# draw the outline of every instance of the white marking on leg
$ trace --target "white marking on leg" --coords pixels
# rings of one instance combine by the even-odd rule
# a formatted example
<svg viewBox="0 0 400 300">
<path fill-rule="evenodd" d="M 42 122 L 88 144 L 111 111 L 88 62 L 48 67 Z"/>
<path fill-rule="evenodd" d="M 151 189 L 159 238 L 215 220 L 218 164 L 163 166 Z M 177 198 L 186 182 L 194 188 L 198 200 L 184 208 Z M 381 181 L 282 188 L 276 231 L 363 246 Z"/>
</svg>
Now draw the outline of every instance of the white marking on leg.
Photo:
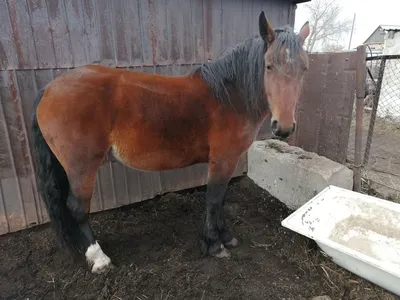
<svg viewBox="0 0 400 300">
<path fill-rule="evenodd" d="M 89 246 L 85 254 L 87 260 L 90 266 L 92 266 L 92 272 L 95 273 L 100 273 L 106 269 L 111 263 L 111 261 L 109 257 L 103 252 L 100 246 L 96 240 L 96 243 Z"/>
<path fill-rule="evenodd" d="M 229 251 L 221 244 L 221 251 L 214 255 L 215 257 L 220 258 L 226 258 L 231 256 Z"/>
<path fill-rule="evenodd" d="M 238 245 L 238 241 L 234 236 L 231 241 L 225 244 L 227 245 L 224 246 L 236 247 Z"/>
</svg>

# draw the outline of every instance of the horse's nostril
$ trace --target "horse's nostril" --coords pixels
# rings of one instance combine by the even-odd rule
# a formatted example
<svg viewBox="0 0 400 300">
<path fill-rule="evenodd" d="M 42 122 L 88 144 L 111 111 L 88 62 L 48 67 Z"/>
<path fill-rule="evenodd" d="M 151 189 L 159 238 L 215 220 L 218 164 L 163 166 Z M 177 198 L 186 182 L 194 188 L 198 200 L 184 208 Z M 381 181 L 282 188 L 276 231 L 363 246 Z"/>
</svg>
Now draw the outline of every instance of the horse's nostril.
<svg viewBox="0 0 400 300">
<path fill-rule="evenodd" d="M 271 129 L 274 133 L 275 132 L 278 130 L 278 122 L 279 121 L 275 120 L 273 121 L 272 121 L 271 125 Z"/>
<path fill-rule="evenodd" d="M 296 129 L 296 123 L 293 123 L 293 127 L 292 128 L 291 133 L 294 133 Z"/>
</svg>

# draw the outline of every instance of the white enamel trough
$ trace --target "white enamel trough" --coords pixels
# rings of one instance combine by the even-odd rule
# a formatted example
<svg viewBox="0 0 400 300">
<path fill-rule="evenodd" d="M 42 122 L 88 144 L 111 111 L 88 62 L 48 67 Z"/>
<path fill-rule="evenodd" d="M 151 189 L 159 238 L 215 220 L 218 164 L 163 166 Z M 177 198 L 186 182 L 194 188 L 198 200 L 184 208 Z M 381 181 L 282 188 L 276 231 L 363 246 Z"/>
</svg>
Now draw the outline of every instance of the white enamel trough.
<svg viewBox="0 0 400 300">
<path fill-rule="evenodd" d="M 400 204 L 392 202 L 333 186 L 329 186 L 281 222 L 283 226 L 314 240 L 323 251 L 338 265 L 400 296 Z"/>
</svg>

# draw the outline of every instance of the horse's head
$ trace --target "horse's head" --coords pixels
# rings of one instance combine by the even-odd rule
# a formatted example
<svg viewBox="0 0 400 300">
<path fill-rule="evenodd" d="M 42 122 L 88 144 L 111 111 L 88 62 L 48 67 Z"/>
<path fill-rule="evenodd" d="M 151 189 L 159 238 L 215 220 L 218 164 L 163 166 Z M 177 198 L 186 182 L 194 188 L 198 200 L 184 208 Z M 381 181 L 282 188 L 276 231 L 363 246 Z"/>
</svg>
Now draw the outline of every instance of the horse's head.
<svg viewBox="0 0 400 300">
<path fill-rule="evenodd" d="M 290 27 L 274 30 L 269 22 L 262 11 L 259 18 L 259 28 L 260 34 L 267 46 L 267 50 L 264 56 L 265 69 L 264 74 L 264 94 L 266 95 L 271 115 L 271 128 L 274 135 L 285 138 L 294 132 L 296 124 L 295 115 L 295 108 L 300 96 L 303 78 L 305 72 L 308 68 L 308 57 L 303 48 L 304 41 L 308 37 L 310 30 L 308 22 L 303 25 L 299 33 L 295 34 Z"/>
</svg>

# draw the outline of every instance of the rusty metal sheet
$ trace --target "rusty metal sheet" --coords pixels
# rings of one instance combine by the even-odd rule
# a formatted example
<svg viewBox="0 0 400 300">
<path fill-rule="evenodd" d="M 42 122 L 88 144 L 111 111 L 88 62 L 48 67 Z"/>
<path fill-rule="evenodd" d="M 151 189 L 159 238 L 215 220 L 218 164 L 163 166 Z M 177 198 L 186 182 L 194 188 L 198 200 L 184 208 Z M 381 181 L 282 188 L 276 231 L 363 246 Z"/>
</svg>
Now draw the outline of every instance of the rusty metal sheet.
<svg viewBox="0 0 400 300">
<path fill-rule="evenodd" d="M 86 48 L 88 41 L 84 36 L 83 33 L 85 29 L 83 16 L 82 9 L 82 0 L 71 0 L 69 1 L 63 1 L 66 9 L 66 18 L 68 21 L 68 27 L 69 37 L 71 44 L 72 51 L 73 57 L 73 66 L 85 65 L 88 61 L 86 52 Z"/>
<path fill-rule="evenodd" d="M 98 173 L 98 179 L 100 187 L 101 198 L 103 199 L 103 210 L 114 208 L 116 204 L 115 192 L 111 170 L 111 166 L 112 162 L 106 162 L 108 163 L 102 165 L 99 170 Z"/>
<path fill-rule="evenodd" d="M 0 235 L 6 234 L 6 233 L 10 232 L 9 224 L 6 210 L 5 205 L 5 200 L 3 196 L 3 192 L 1 186 L 1 179 L 0 182 Z"/>
<path fill-rule="evenodd" d="M 37 63 L 36 50 L 32 32 L 32 28 L 30 24 L 30 18 L 29 13 L 27 9 L 25 1 L 18 1 L 8 0 L 9 15 L 10 17 L 12 33 L 12 39 L 14 40 L 15 46 L 16 51 L 18 59 L 18 68 L 37 68 Z"/>
<path fill-rule="evenodd" d="M 56 0 L 52 1 L 40 0 L 14 1 L 8 0 L 0 11 L 2 18 L 7 21 L 1 24 L 0 69 L 10 69 L 21 68 L 26 69 L 37 68 L 74 67 L 86 64 L 99 62 L 107 65 L 122 67 L 126 66 L 184 64 L 200 63 L 207 59 L 215 59 L 222 51 L 249 36 L 258 33 L 257 17 L 260 11 L 264 9 L 272 23 L 277 26 L 289 23 L 294 18 L 289 1 L 272 1 L 256 0 L 250 1 L 212 0 L 148 0 L 144 1 L 132 0 L 109 1 L 105 0 Z"/>
<path fill-rule="evenodd" d="M 322 115 L 317 153 L 340 163 L 345 163 L 347 155 L 347 150 L 354 97 L 356 69 L 350 70 L 351 62 L 356 60 L 356 52 L 345 53 L 334 53 L 330 54 L 328 69 L 326 76 L 326 85 L 323 97 L 324 103 L 322 109 Z"/>
<path fill-rule="evenodd" d="M 4 110 L 5 103 L 8 102 L 11 97 L 8 85 L 8 80 L 7 71 L 2 71 L 0 75 L 0 122 L 0 169 L 0 178 L 9 178 L 15 175 L 12 162 L 13 162 L 11 143 L 9 135 L 8 121 Z"/>
<path fill-rule="evenodd" d="M 178 38 L 179 34 L 176 21 L 169 5 L 170 1 L 166 3 L 154 0 L 148 0 L 149 6 L 148 19 L 142 19 L 142 21 L 148 21 L 150 28 L 150 37 L 152 45 L 153 64 L 157 65 L 162 64 L 164 65 L 173 62 L 179 58 L 179 51 L 175 51 L 179 46 L 179 42 Z"/>
<path fill-rule="evenodd" d="M 26 228 L 27 222 L 24 211 L 24 206 L 22 200 L 21 194 L 18 177 L 13 177 L 0 179 L 0 183 L 5 206 L 5 210 L 9 228 L 11 232 Z"/>
<path fill-rule="evenodd" d="M 66 14 L 63 1 L 47 1 L 48 14 L 49 22 L 49 32 L 51 32 L 51 37 L 54 48 L 55 61 L 55 65 L 49 67 L 60 67 L 58 68 L 73 66 L 73 56 L 71 42 L 69 34 L 68 23 L 66 19 Z M 88 32 L 90 28 L 89 24 L 86 23 L 86 32 Z M 87 20 L 91 20 L 88 17 Z"/>
<path fill-rule="evenodd" d="M 0 21 L 1 19 L 0 26 L 0 70 L 9 69 L 13 69 L 18 67 L 18 60 L 12 32 L 10 17 L 8 7 L 6 1 L 0 1 Z"/>
<path fill-rule="evenodd" d="M 96 5 L 98 14 L 99 30 L 99 45 L 100 51 L 101 63 L 110 66 L 115 66 L 116 64 L 115 57 L 116 59 L 115 46 L 115 41 L 113 36 L 113 32 L 115 32 L 112 16 L 112 2 L 108 0 L 97 0 Z"/>
<path fill-rule="evenodd" d="M 96 7 L 97 0 L 82 0 L 83 8 L 83 16 L 85 24 L 84 38 L 86 39 L 87 43 L 87 63 L 91 63 L 100 62 L 101 60 L 100 52 L 99 47 L 99 36 L 98 21 Z"/>
<path fill-rule="evenodd" d="M 53 41 L 51 33 L 48 15 L 48 10 L 46 0 L 27 0 L 26 2 L 28 7 L 35 45 L 36 52 L 38 63 L 38 68 L 47 68 L 56 66 L 55 54 Z"/>
<path fill-rule="evenodd" d="M 14 76 L 13 71 L 2 71 L 0 78 L 0 86 L 2 98 L 1 98 L 4 117 L 8 138 L 6 143 L 9 143 L 9 157 L 12 163 L 11 165 L 15 167 L 16 176 L 28 176 L 28 167 L 29 155 L 26 150 L 26 137 L 24 133 L 24 129 L 22 123 L 23 114 L 20 108 L 20 101 Z"/>
<path fill-rule="evenodd" d="M 346 52 L 344 53 L 332 53 L 310 54 L 310 69 L 306 76 L 297 114 L 297 128 L 296 135 L 292 143 L 308 151 L 312 151 L 338 162 L 344 163 L 346 159 L 352 110 L 354 98 L 355 78 L 355 68 L 356 52 Z"/>
<path fill-rule="evenodd" d="M 319 134 L 319 127 L 321 123 L 322 115 L 322 107 L 324 91 L 326 84 L 326 76 L 328 68 L 328 60 L 329 56 L 326 54 L 319 55 L 309 55 L 310 68 L 305 77 L 301 96 L 298 104 L 297 125 L 295 144 L 307 151 L 316 152 L 318 148 Z"/>
<path fill-rule="evenodd" d="M 113 186 L 115 191 L 115 195 L 116 201 L 115 206 L 117 207 L 131 203 L 128 197 L 127 176 L 126 171 L 126 167 L 124 166 L 120 163 L 113 163 L 112 162 L 111 167 L 113 182 Z"/>
<path fill-rule="evenodd" d="M 203 35 L 204 55 L 205 61 L 213 58 L 213 31 L 212 33 L 213 25 L 213 11 L 212 0 L 203 0 L 203 17 L 202 24 L 204 29 L 203 30 Z"/>
<path fill-rule="evenodd" d="M 140 27 L 141 39 L 140 39 L 142 51 L 142 57 L 143 65 L 147 66 L 152 65 L 155 61 L 155 51 L 152 50 L 155 49 L 156 38 L 155 31 L 155 23 L 150 21 L 155 19 L 154 18 L 153 14 L 150 19 L 150 12 L 152 15 L 152 5 L 153 5 L 151 0 L 145 1 L 137 0 L 137 11 L 139 15 Z"/>
<path fill-rule="evenodd" d="M 204 1 L 190 0 L 191 4 L 193 31 L 192 30 L 193 40 L 193 60 L 188 63 L 200 63 L 206 61 L 205 50 L 204 32 L 203 15 L 203 6 Z"/>
<path fill-rule="evenodd" d="M 132 1 L 121 0 L 112 2 L 113 12 L 113 21 L 115 25 L 115 49 L 117 61 L 116 64 L 121 67 L 126 66 L 130 66 L 131 64 L 132 48 L 131 50 L 132 41 L 129 33 L 138 33 L 138 30 L 133 28 L 141 28 L 134 25 L 135 15 L 134 11 L 131 11 Z M 139 44 L 140 38 L 135 42 Z"/>
<path fill-rule="evenodd" d="M 194 30 L 194 25 L 192 19 L 192 12 L 191 8 L 192 4 L 190 0 L 179 0 L 177 4 L 180 9 L 174 11 L 179 11 L 179 18 L 181 26 L 181 31 L 179 34 L 178 32 L 181 45 L 180 54 L 180 58 L 177 63 L 191 63 L 194 58 L 195 38 L 193 30 Z"/>
<path fill-rule="evenodd" d="M 35 217 L 40 221 L 41 221 L 44 209 L 44 204 L 42 203 L 38 193 L 34 171 L 36 167 L 33 157 L 33 146 L 31 124 L 31 118 L 33 111 L 33 102 L 36 97 L 37 90 L 34 70 L 21 70 L 19 71 L 15 71 L 16 85 L 18 88 L 18 93 L 23 116 L 21 125 L 24 130 L 24 137 L 19 139 L 24 142 L 23 148 L 24 147 L 26 155 L 26 159 L 24 163 L 26 166 L 27 174 L 27 178 L 20 178 L 21 185 L 24 184 L 24 188 L 21 187 L 23 201 L 28 203 L 36 209 Z M 26 207 L 26 213 L 28 216 L 31 212 L 30 208 Z M 34 218 L 33 216 L 28 219 L 28 224 L 33 223 L 29 220 Z"/>
<path fill-rule="evenodd" d="M 209 3 L 211 7 L 211 18 L 212 20 L 210 34 L 211 32 L 211 41 L 210 39 L 211 47 L 211 59 L 214 60 L 219 56 L 220 56 L 222 52 L 227 45 L 223 45 L 223 33 L 222 28 L 223 28 L 222 24 L 223 20 L 223 5 L 222 0 L 216 0 Z"/>
</svg>

